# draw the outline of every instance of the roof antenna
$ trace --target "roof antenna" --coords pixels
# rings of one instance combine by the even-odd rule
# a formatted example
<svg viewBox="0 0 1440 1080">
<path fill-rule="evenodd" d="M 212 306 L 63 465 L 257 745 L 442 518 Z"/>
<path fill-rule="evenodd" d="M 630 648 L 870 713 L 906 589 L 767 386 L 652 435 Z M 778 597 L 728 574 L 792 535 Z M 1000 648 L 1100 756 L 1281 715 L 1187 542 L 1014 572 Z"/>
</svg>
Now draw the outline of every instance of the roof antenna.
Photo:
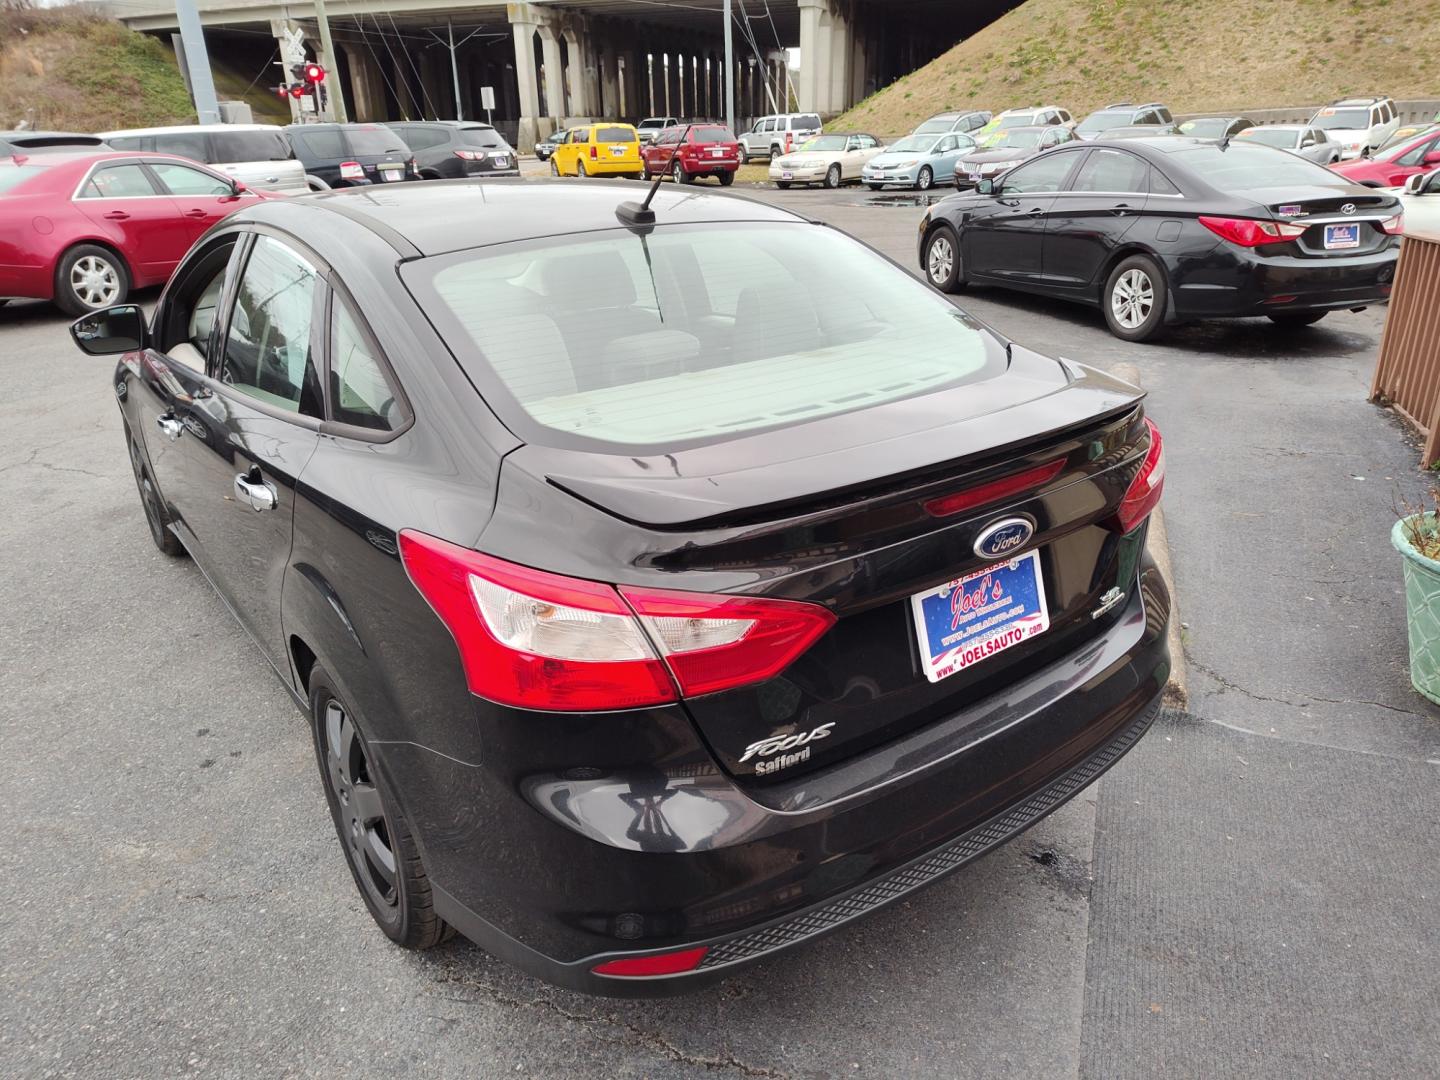
<svg viewBox="0 0 1440 1080">
<path fill-rule="evenodd" d="M 687 125 L 677 141 L 667 162 L 665 171 L 658 174 L 653 182 L 642 204 L 631 201 L 622 202 L 615 210 L 617 219 L 624 225 L 644 234 L 652 231 L 656 221 L 656 213 L 650 209 L 650 204 L 664 179 L 669 172 L 678 154 L 678 150 L 694 125 L 693 122 Z"/>
</svg>

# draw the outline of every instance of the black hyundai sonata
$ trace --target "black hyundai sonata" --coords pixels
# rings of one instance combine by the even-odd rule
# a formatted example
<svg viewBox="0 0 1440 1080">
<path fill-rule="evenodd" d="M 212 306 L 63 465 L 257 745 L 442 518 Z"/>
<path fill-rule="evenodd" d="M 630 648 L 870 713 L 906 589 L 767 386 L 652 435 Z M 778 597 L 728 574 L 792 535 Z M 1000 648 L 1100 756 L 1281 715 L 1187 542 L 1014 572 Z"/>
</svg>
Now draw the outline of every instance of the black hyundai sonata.
<svg viewBox="0 0 1440 1080">
<path fill-rule="evenodd" d="M 920 223 L 919 261 L 931 284 L 950 293 L 970 283 L 999 285 L 1099 306 L 1113 334 L 1132 342 L 1153 339 L 1175 322 L 1211 317 L 1266 316 L 1282 326 L 1309 326 L 1333 309 L 1362 307 L 1389 299 L 1402 225 L 1400 202 L 1393 196 L 1357 185 L 1287 151 L 1259 145 L 1160 136 L 1101 146 L 1091 142 L 1046 151 L 998 179 L 980 181 L 975 193 L 949 197 L 932 207 Z"/>
<path fill-rule="evenodd" d="M 957 868 L 1054 810 L 1115 762 L 1147 729 L 1168 674 L 1168 588 L 1145 552 L 1146 523 L 1164 482 L 1161 442 L 1133 386 L 1006 341 L 868 247 L 835 230 L 745 199 L 662 191 L 652 221 L 616 210 L 626 186 L 455 182 L 353 190 L 255 206 L 209 231 L 178 268 L 147 327 L 134 307 L 110 309 L 74 324 L 87 353 L 123 353 L 113 379 L 144 511 L 161 551 L 192 554 L 311 720 L 321 780 L 350 869 L 373 918 L 396 943 L 423 949 L 455 930 L 547 980 L 594 993 L 633 994 L 688 987 L 844 924 Z"/>
</svg>

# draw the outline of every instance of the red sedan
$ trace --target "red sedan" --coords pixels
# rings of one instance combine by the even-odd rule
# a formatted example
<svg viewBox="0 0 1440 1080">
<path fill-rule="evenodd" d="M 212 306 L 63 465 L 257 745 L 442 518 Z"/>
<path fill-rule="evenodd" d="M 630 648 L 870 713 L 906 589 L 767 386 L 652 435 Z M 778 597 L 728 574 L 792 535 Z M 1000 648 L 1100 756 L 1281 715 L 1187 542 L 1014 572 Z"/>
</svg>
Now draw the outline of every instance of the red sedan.
<svg viewBox="0 0 1440 1080">
<path fill-rule="evenodd" d="M 642 145 L 645 178 L 668 173 L 678 182 L 691 183 L 702 176 L 715 175 L 722 186 L 729 186 L 739 165 L 739 144 L 732 132 L 723 125 L 697 124 L 690 127 L 672 127 L 664 130 L 652 142 Z"/>
<path fill-rule="evenodd" d="M 75 316 L 123 302 L 131 289 L 163 283 L 198 237 L 228 213 L 267 197 L 187 159 L 167 155 L 85 151 L 56 152 L 0 159 L 0 296 L 48 299 Z"/>
<path fill-rule="evenodd" d="M 1371 157 L 1353 159 L 1331 166 L 1332 170 L 1352 181 L 1370 186 L 1389 187 L 1402 187 L 1410 175 L 1430 172 L 1440 168 L 1440 124 L 1428 128 L 1383 148 Z"/>
</svg>

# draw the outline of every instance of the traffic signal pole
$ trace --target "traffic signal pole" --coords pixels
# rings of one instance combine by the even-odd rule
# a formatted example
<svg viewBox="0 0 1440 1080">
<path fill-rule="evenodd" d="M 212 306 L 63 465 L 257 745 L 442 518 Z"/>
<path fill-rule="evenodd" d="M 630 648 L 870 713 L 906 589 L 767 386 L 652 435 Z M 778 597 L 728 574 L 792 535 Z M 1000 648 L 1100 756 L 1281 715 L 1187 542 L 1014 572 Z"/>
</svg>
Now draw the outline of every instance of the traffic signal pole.
<svg viewBox="0 0 1440 1080">
<path fill-rule="evenodd" d="M 201 23 L 194 0 L 176 0 L 176 13 L 188 71 L 191 90 L 199 124 L 218 124 L 221 119 Z"/>
<path fill-rule="evenodd" d="M 333 45 L 324 0 L 312 0 L 316 16 L 321 44 L 329 67 L 336 72 L 336 83 L 332 91 L 326 93 L 326 99 L 333 112 L 333 119 L 343 124 L 348 121 L 343 95 L 343 91 L 339 84 L 339 73 L 338 58 Z"/>
</svg>

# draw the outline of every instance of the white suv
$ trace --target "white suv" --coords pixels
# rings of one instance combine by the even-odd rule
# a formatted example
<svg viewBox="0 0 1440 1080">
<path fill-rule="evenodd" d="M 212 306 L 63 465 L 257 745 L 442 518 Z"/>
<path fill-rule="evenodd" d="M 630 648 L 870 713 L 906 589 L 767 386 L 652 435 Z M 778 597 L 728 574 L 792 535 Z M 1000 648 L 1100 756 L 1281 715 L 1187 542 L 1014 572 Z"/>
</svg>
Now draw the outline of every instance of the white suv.
<svg viewBox="0 0 1440 1080">
<path fill-rule="evenodd" d="M 282 128 L 273 125 L 239 124 L 211 124 L 129 129 L 102 133 L 101 137 L 115 150 L 169 153 L 208 165 L 244 183 L 247 187 L 293 195 L 304 194 L 310 190 L 304 167 L 296 158 L 288 136 Z"/>
<path fill-rule="evenodd" d="M 653 141 L 662 130 L 680 125 L 681 121 L 674 117 L 648 117 L 640 121 L 636 127 L 639 140 L 642 144 L 647 144 Z"/>
<path fill-rule="evenodd" d="M 1342 159 L 1356 158 L 1385 144 L 1399 126 L 1398 113 L 1393 100 L 1388 97 L 1348 98 L 1331 104 L 1319 110 L 1310 121 L 1310 126 L 1324 130 L 1331 141 L 1340 144 Z"/>
<path fill-rule="evenodd" d="M 740 161 L 742 165 L 757 157 L 773 160 L 800 147 L 804 142 L 824 132 L 820 118 L 816 113 L 795 113 L 791 114 L 775 114 L 764 116 L 757 120 L 750 131 L 741 133 L 738 138 L 740 145 Z"/>
</svg>

